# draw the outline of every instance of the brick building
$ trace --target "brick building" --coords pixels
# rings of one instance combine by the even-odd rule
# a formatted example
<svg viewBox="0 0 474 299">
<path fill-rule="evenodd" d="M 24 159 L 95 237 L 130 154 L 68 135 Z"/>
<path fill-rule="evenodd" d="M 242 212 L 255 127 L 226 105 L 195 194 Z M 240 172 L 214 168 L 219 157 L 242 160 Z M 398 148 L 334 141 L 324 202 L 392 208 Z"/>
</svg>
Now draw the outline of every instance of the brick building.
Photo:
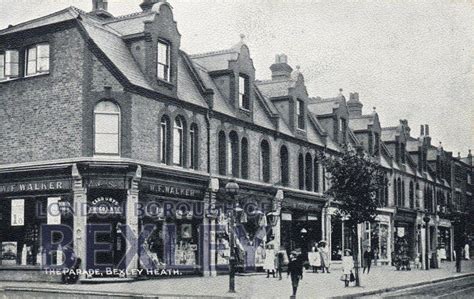
<svg viewBox="0 0 474 299">
<path fill-rule="evenodd" d="M 180 49 L 181 37 L 170 5 L 166 1 L 146 0 L 141 4 L 142 12 L 116 17 L 107 12 L 107 2 L 96 0 L 90 13 L 72 7 L 0 31 L 0 118 L 0 213 L 2 247 L 10 250 L 10 257 L 3 255 L 0 276 L 25 275 L 24 269 L 37 270 L 47 248 L 41 246 L 39 231 L 44 225 L 63 224 L 71 228 L 71 246 L 83 262 L 82 267 L 87 270 L 94 262 L 88 253 L 96 240 L 106 244 L 108 251 L 96 254 L 95 261 L 113 268 L 174 267 L 186 272 L 212 274 L 228 266 L 223 252 L 228 248 L 228 208 L 231 202 L 223 187 L 232 179 L 240 185 L 238 201 L 247 211 L 238 218 L 246 231 L 238 246 L 255 249 L 257 240 L 268 242 L 273 236 L 275 247 L 288 251 L 299 248 L 305 253 L 319 240 L 327 240 L 333 261 L 340 260 L 340 251 L 350 245 L 343 221 L 332 219 L 338 201 L 323 195 L 329 187 L 328 175 L 319 160 L 321 155 L 336 156 L 346 148 L 361 148 L 376 159 L 385 170 L 388 186 L 378 193 L 380 215 L 376 222 L 359 227 L 362 245 L 376 248 L 380 263 L 391 263 L 391 253 L 404 247 L 414 259 L 425 244 L 421 219 L 425 208 L 430 212 L 432 251 L 437 247 L 440 208 L 457 201 L 450 173 L 461 171 L 454 180 L 470 169 L 463 159 L 451 159 L 450 154 L 431 146 L 428 129 L 417 138 L 411 137 L 407 122 L 402 119 L 396 127 L 382 127 L 376 112 L 364 115 L 358 93 L 351 94 L 348 102 L 342 94 L 327 100 L 308 95 L 303 75 L 298 66 L 293 70 L 284 54 L 276 55 L 269 80 L 257 80 L 249 48 L 243 39 L 231 48 L 207 53 L 189 54 Z M 144 248 L 154 260 L 151 265 L 138 261 L 137 254 L 125 255 L 129 249 L 136 250 L 136 245 L 127 238 L 147 231 L 150 225 L 153 229 Z M 473 199 L 470 175 L 459 182 L 464 202 Z M 45 209 L 53 203 L 59 204 L 60 214 Z M 272 229 L 263 235 L 258 229 L 266 222 Z M 252 268 L 253 257 L 244 257 L 242 263 Z M 91 234 L 97 230 L 99 239 L 91 240 Z M 450 221 L 445 218 L 444 227 L 451 228 Z M 123 224 L 131 229 L 122 235 Z M 101 229 L 89 224 L 106 224 Z M 59 264 L 57 255 L 49 257 Z M 77 212 L 86 205 L 86 213 Z"/>
</svg>

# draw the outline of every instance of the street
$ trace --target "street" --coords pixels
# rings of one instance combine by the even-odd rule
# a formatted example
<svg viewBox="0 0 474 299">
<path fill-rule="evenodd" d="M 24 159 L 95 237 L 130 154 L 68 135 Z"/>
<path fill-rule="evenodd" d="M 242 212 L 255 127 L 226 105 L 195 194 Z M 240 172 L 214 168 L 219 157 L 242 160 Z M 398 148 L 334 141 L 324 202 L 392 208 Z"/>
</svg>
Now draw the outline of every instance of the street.
<svg viewBox="0 0 474 299">
<path fill-rule="evenodd" d="M 379 297 L 388 298 L 474 298 L 474 277 L 469 277 L 463 278 L 442 282 L 436 283 L 419 287 L 406 289 L 388 293 L 369 296 L 365 296 L 364 298 L 381 298 Z"/>
</svg>

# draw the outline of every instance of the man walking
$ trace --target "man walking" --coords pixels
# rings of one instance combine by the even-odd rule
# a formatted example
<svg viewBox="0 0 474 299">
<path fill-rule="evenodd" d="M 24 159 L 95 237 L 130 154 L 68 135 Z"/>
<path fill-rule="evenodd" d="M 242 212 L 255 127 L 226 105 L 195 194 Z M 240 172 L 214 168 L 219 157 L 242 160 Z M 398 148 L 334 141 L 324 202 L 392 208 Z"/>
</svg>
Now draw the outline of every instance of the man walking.
<svg viewBox="0 0 474 299">
<path fill-rule="evenodd" d="M 374 254 L 372 250 L 371 252 L 371 248 L 369 245 L 364 253 L 364 264 L 363 273 L 365 273 L 366 268 L 367 270 L 367 274 L 369 274 L 372 261 L 374 258 Z"/>
<path fill-rule="evenodd" d="M 303 273 L 302 268 L 303 266 L 295 251 L 292 251 L 290 255 L 290 260 L 288 266 L 288 276 L 291 276 L 291 278 L 293 294 L 290 298 L 296 298 L 297 288 L 298 288 L 299 280 L 303 278 Z"/>
</svg>

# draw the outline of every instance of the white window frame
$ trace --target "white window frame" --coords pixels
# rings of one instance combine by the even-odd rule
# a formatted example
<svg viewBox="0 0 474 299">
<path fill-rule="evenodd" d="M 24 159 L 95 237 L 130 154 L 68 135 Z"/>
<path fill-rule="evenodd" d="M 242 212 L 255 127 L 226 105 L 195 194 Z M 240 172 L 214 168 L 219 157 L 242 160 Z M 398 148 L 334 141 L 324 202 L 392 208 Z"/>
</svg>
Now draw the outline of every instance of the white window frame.
<svg viewBox="0 0 474 299">
<path fill-rule="evenodd" d="M 121 152 L 121 114 L 120 107 L 115 103 L 111 101 L 102 101 L 97 103 L 94 109 L 94 155 L 105 155 L 120 156 Z M 97 122 L 97 115 L 104 115 L 115 116 L 117 119 L 117 133 L 98 133 L 97 130 L 98 129 Z M 113 152 L 103 151 L 98 151 L 98 144 L 97 140 L 99 135 L 117 135 L 117 151 Z M 97 111 L 97 107 L 105 102 L 113 104 L 117 109 L 117 111 Z"/>
<path fill-rule="evenodd" d="M 180 118 L 179 116 L 175 118 L 173 125 L 173 164 L 177 166 L 183 166 L 184 164 L 184 122 L 181 117 Z"/>
<path fill-rule="evenodd" d="M 166 164 L 168 163 L 169 156 L 168 158 L 169 148 L 168 146 L 169 142 L 169 137 L 168 130 L 169 132 L 170 121 L 168 117 L 164 116 L 161 118 L 160 125 L 160 132 L 161 132 L 159 149 L 160 153 L 160 162 Z"/>
<path fill-rule="evenodd" d="M 25 77 L 33 76 L 41 74 L 48 74 L 50 70 L 50 45 L 47 43 L 40 43 L 28 47 L 25 51 L 25 60 L 24 71 Z M 28 69 L 29 65 L 34 62 L 35 64 L 33 73 L 29 73 Z M 47 62 L 45 65 L 47 66 L 46 69 L 41 69 L 40 61 L 43 60 Z M 42 48 L 47 49 L 47 56 L 41 57 L 39 56 L 41 52 L 45 53 L 45 50 L 41 51 Z M 30 51 L 34 49 L 35 54 L 34 60 L 30 56 Z"/>
<path fill-rule="evenodd" d="M 169 82 L 170 80 L 170 44 L 167 42 L 163 40 L 158 40 L 157 45 L 157 63 L 156 68 L 157 74 L 157 78 L 164 81 Z M 160 45 L 162 45 L 166 47 L 166 52 L 165 56 L 166 62 L 161 61 L 160 58 Z M 160 66 L 164 68 L 163 73 L 163 75 L 160 71 Z"/>
<path fill-rule="evenodd" d="M 239 75 L 239 88 L 238 86 L 239 94 L 239 105 L 240 109 L 248 111 L 250 110 L 250 101 L 249 88 L 250 90 L 249 83 L 249 78 L 243 75 Z M 244 100 L 246 96 L 247 100 L 247 108 L 244 104 Z"/>
</svg>

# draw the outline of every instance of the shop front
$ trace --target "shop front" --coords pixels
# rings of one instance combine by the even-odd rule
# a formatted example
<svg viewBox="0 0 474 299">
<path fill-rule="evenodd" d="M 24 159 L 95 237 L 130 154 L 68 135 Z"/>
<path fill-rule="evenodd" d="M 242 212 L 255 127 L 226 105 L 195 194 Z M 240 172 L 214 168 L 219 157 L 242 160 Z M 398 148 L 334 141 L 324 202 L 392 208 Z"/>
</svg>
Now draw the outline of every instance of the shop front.
<svg viewBox="0 0 474 299">
<path fill-rule="evenodd" d="M 415 211 L 405 209 L 398 208 L 394 217 L 394 245 L 392 253 L 392 260 L 396 259 L 406 259 L 413 260 L 417 257 L 416 248 L 416 239 L 417 235 L 416 226 L 416 219 L 417 215 Z"/>
<path fill-rule="evenodd" d="M 439 219 L 437 236 L 438 240 L 438 258 L 441 262 L 445 260 L 448 261 L 452 261 L 452 255 L 453 249 L 452 251 L 453 246 L 452 231 L 451 221 L 446 219 Z"/>
<path fill-rule="evenodd" d="M 327 232 L 330 254 L 331 261 L 335 261 L 337 262 L 342 260 L 343 252 L 347 249 L 352 249 L 352 234 L 348 225 L 345 224 L 344 218 L 337 214 L 337 208 L 331 206 L 328 210 L 328 217 L 327 222 L 329 223 Z"/>
<path fill-rule="evenodd" d="M 72 201 L 70 169 L 66 168 L 53 171 L 43 171 L 39 174 L 32 171 L 28 173 L 10 173 L 0 175 L 0 241 L 1 245 L 0 268 L 0 280 L 7 280 L 26 279 L 34 281 L 39 280 L 53 281 L 55 277 L 46 277 L 41 271 L 44 262 L 50 265 L 62 264 L 62 255 L 58 255 L 58 248 L 54 245 L 62 236 L 52 232 L 49 242 L 43 242 L 41 235 L 43 230 L 54 225 L 72 226 L 72 216 L 63 212 L 60 206 Z"/>
<path fill-rule="evenodd" d="M 362 224 L 362 254 L 370 247 L 374 254 L 374 265 L 387 265 L 391 263 L 391 254 L 392 250 L 391 241 L 391 215 L 379 214 L 376 218 L 374 222 L 370 223 L 369 222 Z"/>
<path fill-rule="evenodd" d="M 324 202 L 320 201 L 304 199 L 285 194 L 285 197 L 282 204 L 281 217 L 281 223 L 280 227 L 281 231 L 281 248 L 285 250 L 289 253 L 294 250 L 300 250 L 304 258 L 307 259 L 307 255 L 311 250 L 311 248 L 317 246 L 318 243 L 324 239 L 322 235 L 322 222 L 321 218 Z"/>
<path fill-rule="evenodd" d="M 140 268 L 148 271 L 144 273 L 157 273 L 156 270 L 170 269 L 177 270 L 185 274 L 202 273 L 203 240 L 202 235 L 206 228 L 203 221 L 206 215 L 204 206 L 205 186 L 205 181 L 172 181 L 154 177 L 144 177 L 140 184 L 140 188 L 138 215 L 139 233 L 149 236 L 143 244 L 143 251 L 139 254 L 144 254 L 147 258 L 140 258 Z"/>
</svg>

